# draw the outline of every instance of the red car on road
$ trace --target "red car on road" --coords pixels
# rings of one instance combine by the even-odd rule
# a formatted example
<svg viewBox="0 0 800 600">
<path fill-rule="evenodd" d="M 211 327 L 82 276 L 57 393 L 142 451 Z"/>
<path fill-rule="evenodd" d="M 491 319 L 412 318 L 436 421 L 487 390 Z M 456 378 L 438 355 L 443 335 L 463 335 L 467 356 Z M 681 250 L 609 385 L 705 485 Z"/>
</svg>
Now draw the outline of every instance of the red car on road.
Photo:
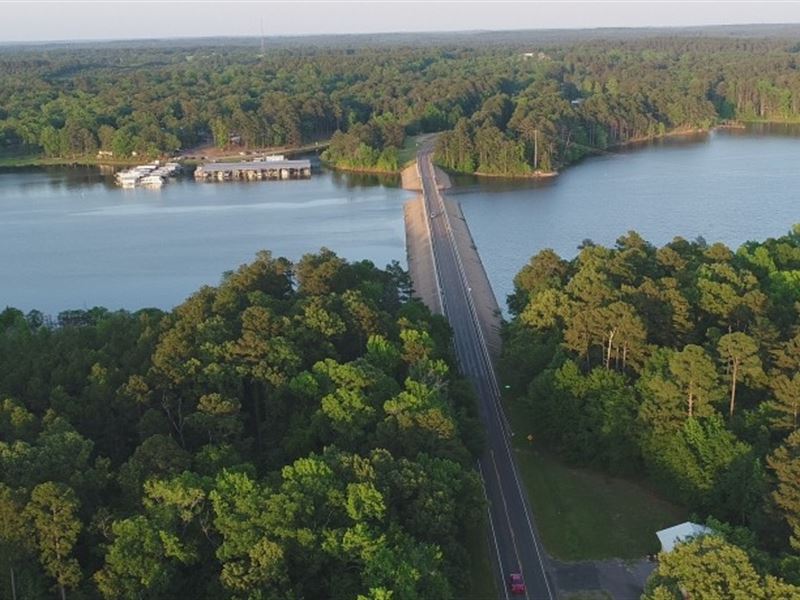
<svg viewBox="0 0 800 600">
<path fill-rule="evenodd" d="M 520 595 L 525 594 L 526 589 L 522 574 L 518 573 L 511 573 L 509 576 L 509 587 L 511 594 L 516 595 Z"/>
</svg>

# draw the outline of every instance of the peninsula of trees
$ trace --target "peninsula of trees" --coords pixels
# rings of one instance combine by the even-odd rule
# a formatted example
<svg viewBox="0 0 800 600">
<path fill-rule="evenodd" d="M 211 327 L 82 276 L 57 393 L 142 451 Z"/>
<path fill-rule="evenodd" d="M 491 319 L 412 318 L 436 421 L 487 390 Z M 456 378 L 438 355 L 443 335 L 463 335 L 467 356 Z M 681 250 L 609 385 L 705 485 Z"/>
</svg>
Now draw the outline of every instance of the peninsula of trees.
<svg viewBox="0 0 800 600">
<path fill-rule="evenodd" d="M 629 141 L 711 126 L 720 121 L 795 121 L 800 119 L 800 44 L 778 31 L 776 36 L 760 38 L 670 36 L 666 31 L 656 36 L 592 38 L 542 36 L 532 32 L 489 38 L 477 36 L 472 44 L 461 36 L 440 44 L 422 35 L 412 44 L 358 43 L 358 39 L 327 45 L 323 39 L 260 53 L 254 47 L 231 44 L 153 44 L 129 48 L 122 44 L 91 47 L 6 48 L 0 54 L 0 158 L 26 155 L 73 161 L 94 157 L 99 149 L 113 154 L 115 158 L 166 155 L 209 141 L 224 147 L 233 141 L 245 148 L 288 146 L 331 140 L 326 159 L 335 165 L 351 169 L 392 171 L 399 167 L 397 153 L 407 135 L 439 131 L 438 161 L 450 170 L 505 175 L 548 173 L 591 153 Z"/>
<path fill-rule="evenodd" d="M 61 597 L 122 599 L 173 598 L 445 599 L 464 596 L 464 573 L 471 569 L 464 545 L 465 529 L 482 520 L 484 512 L 480 483 L 472 466 L 481 438 L 470 390 L 453 371 L 447 323 L 410 298 L 407 277 L 398 267 L 380 270 L 368 262 L 347 263 L 325 249 L 294 264 L 262 252 L 254 262 L 226 275 L 220 286 L 202 288 L 169 314 L 153 310 L 111 313 L 102 309 L 63 312 L 56 323 L 46 323 L 38 313 L 0 312 L 0 577 L 0 596 L 30 599 Z"/>
<path fill-rule="evenodd" d="M 597 467 L 612 473 L 634 475 L 644 473 L 667 495 L 709 522 L 730 544 L 714 541 L 692 543 L 661 565 L 652 583 L 651 599 L 681 598 L 679 588 L 697 597 L 800 598 L 800 584 L 800 225 L 784 237 L 747 243 L 734 252 L 722 244 L 677 239 L 658 249 L 633 232 L 621 237 L 612 249 L 584 241 L 576 258 L 568 262 L 549 250 L 540 251 L 518 274 L 509 304 L 514 317 L 505 330 L 502 372 L 516 399 L 530 410 L 529 426 L 541 443 L 573 463 Z"/>
</svg>

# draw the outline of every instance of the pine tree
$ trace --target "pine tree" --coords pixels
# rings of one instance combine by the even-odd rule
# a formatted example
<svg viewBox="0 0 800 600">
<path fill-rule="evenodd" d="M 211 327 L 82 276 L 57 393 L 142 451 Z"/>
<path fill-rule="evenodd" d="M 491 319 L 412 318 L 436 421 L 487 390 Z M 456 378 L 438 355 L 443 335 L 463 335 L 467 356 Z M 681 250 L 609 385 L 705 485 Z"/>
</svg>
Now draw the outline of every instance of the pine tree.
<svg viewBox="0 0 800 600">
<path fill-rule="evenodd" d="M 709 416 L 711 408 L 709 403 L 716 398 L 719 389 L 717 372 L 714 363 L 702 347 L 689 344 L 682 351 L 671 355 L 669 362 L 669 370 L 683 391 L 686 399 L 687 413 L 688 417 L 699 416 Z"/>
<path fill-rule="evenodd" d="M 741 379 L 756 381 L 764 377 L 760 358 L 757 356 L 758 347 L 755 341 L 748 335 L 740 332 L 734 332 L 721 337 L 718 344 L 718 350 L 722 359 L 726 361 L 730 380 L 730 391 L 729 414 L 732 418 L 735 408 L 737 382 Z"/>
<path fill-rule="evenodd" d="M 785 431 L 796 431 L 800 422 L 800 373 L 795 373 L 791 380 L 788 376 L 781 374 L 773 377 L 771 385 L 775 398 L 766 404 L 773 414 L 771 424 L 774 429 Z"/>
<path fill-rule="evenodd" d="M 77 560 L 71 555 L 82 526 L 77 514 L 79 503 L 73 490 L 64 484 L 49 482 L 37 485 L 33 490 L 30 501 L 25 509 L 26 514 L 33 526 L 35 542 L 39 552 L 40 561 L 46 572 L 55 579 L 62 599 L 66 600 L 66 588 L 74 588 L 81 581 L 81 572 Z"/>
<path fill-rule="evenodd" d="M 777 486 L 772 495 L 773 499 L 782 512 L 785 519 L 791 530 L 789 542 L 794 549 L 800 551 L 800 431 L 795 431 L 787 439 L 785 443 L 773 452 L 767 459 L 767 463 L 774 473 L 777 479 Z"/>
</svg>

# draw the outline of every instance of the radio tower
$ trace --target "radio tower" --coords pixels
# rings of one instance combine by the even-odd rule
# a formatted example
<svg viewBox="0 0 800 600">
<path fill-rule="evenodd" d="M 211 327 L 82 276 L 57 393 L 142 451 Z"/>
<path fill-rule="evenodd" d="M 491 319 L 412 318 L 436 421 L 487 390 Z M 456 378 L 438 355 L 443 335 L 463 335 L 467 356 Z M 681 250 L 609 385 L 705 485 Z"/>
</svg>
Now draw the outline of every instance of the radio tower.
<svg viewBox="0 0 800 600">
<path fill-rule="evenodd" d="M 260 19 L 260 23 L 261 45 L 261 54 L 262 58 L 265 54 L 265 42 L 264 38 L 263 19 L 263 15 Z"/>
</svg>

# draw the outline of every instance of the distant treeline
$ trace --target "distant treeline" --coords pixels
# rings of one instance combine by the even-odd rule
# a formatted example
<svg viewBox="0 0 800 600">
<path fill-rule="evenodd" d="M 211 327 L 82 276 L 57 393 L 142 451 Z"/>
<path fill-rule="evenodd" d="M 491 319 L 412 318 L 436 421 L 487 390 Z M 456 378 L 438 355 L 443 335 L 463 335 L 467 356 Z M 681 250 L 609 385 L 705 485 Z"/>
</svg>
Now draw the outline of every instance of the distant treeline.
<svg viewBox="0 0 800 600">
<path fill-rule="evenodd" d="M 653 37 L 545 43 L 532 32 L 527 46 L 524 33 L 517 32 L 505 42 L 422 46 L 378 45 L 286 47 L 259 54 L 255 48 L 242 46 L 175 47 L 143 46 L 133 49 L 120 46 L 60 50 L 28 48 L 0 52 L 0 151 L 6 154 L 32 153 L 67 158 L 93 155 L 99 148 L 120 157 L 167 154 L 210 140 L 222 147 L 237 143 L 247 148 L 294 145 L 338 135 L 327 159 L 352 168 L 392 169 L 404 136 L 421 132 L 450 131 L 440 138 L 438 160 L 449 169 L 500 174 L 519 174 L 556 169 L 586 154 L 634 139 L 651 137 L 671 131 L 707 127 L 720 119 L 791 121 L 800 118 L 799 43 L 782 39 Z"/>
<path fill-rule="evenodd" d="M 628 475 L 645 474 L 669 496 L 704 518 L 710 517 L 734 544 L 744 548 L 761 574 L 774 573 L 800 586 L 800 268 L 800 227 L 796 226 L 789 235 L 759 243 L 749 241 L 734 252 L 724 245 L 678 239 L 658 249 L 631 231 L 609 249 L 586 241 L 575 259 L 567 262 L 549 249 L 536 254 L 517 276 L 509 305 L 515 318 L 506 327 L 502 371 L 518 402 L 530 410 L 530 428 L 543 445 L 570 461 Z M 740 597 L 798 598 L 800 587 L 785 595 L 744 595 Z M 710 580 L 727 580 L 719 566 Z M 657 595 L 652 598 L 683 598 L 676 590 L 674 595 Z M 733 592 L 718 597 L 738 597 Z"/>
<path fill-rule="evenodd" d="M 170 313 L 147 309 L 136 312 L 68 311 L 49 325 L 38 312 L 0 311 L 0 570 L 0 597 L 36 600 L 59 596 L 86 599 L 208 598 L 219 599 L 443 599 L 464 597 L 471 567 L 465 544 L 467 530 L 480 525 L 484 512 L 480 482 L 473 466 L 482 438 L 470 387 L 454 373 L 448 324 L 411 298 L 407 274 L 395 265 L 381 271 L 368 261 L 348 263 L 327 250 L 293 263 L 262 251 L 253 262 L 227 274 L 218 287 L 203 287 Z"/>
</svg>

